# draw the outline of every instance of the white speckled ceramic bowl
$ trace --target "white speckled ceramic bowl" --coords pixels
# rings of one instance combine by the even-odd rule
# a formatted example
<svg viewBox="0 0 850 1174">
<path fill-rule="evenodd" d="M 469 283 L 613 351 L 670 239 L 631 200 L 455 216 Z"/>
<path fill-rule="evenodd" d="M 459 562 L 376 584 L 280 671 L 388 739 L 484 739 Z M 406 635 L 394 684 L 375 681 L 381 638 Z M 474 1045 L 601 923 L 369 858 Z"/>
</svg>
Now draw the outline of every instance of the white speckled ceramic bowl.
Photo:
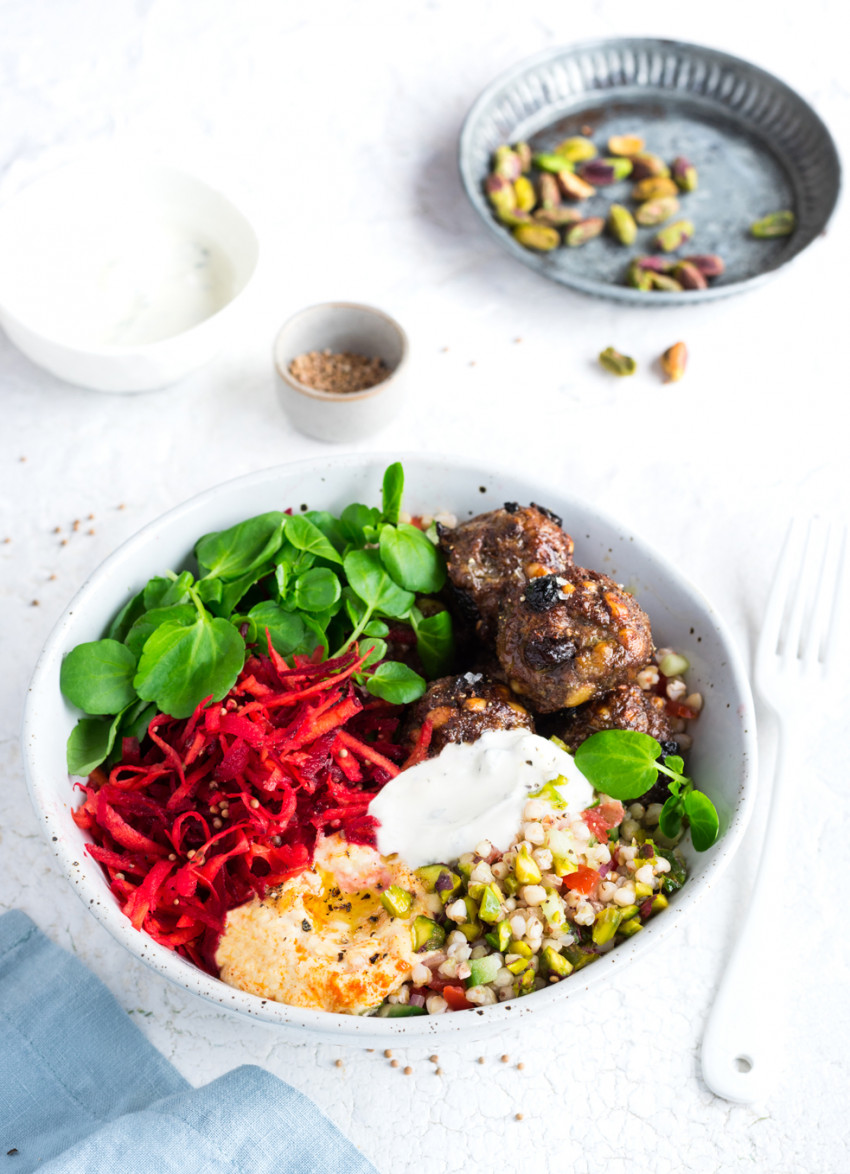
<svg viewBox="0 0 850 1174">
<path fill-rule="evenodd" d="M 405 332 L 395 320 L 379 309 L 357 303 L 329 302 L 305 308 L 292 317 L 279 331 L 274 349 L 278 396 L 282 407 L 299 431 L 325 441 L 334 443 L 351 442 L 374 436 L 395 417 L 402 405 L 405 391 L 408 344 Z M 311 388 L 294 377 L 288 368 L 295 358 L 306 353 L 326 350 L 352 353 L 381 359 L 391 374 L 379 384 L 361 391 L 340 393 Z"/>
<path fill-rule="evenodd" d="M 225 345 L 234 317 L 257 268 L 259 244 L 250 222 L 224 195 L 195 177 L 169 167 L 147 164 L 118 152 L 98 151 L 34 181 L 0 208 L 0 324 L 17 347 L 34 362 L 67 382 L 104 392 L 141 392 L 171 385 L 211 360 Z M 96 316 L 119 304 L 127 314 L 109 342 L 103 341 Z M 210 288 L 194 316 L 185 311 L 211 265 Z M 149 333 L 132 329 L 137 314 L 148 315 Z M 90 306 L 90 318 L 81 312 L 82 306 Z"/>
<path fill-rule="evenodd" d="M 130 953 L 172 981 L 221 1007 L 328 1040 L 376 1044 L 429 1042 L 448 1037 L 471 1038 L 498 1031 L 532 1014 L 555 1013 L 567 1019 L 575 1003 L 626 977 L 629 966 L 667 936 L 675 934 L 719 878 L 742 839 L 753 804 L 756 781 L 756 743 L 753 705 L 746 673 L 723 622 L 700 592 L 683 579 L 675 567 L 589 504 L 533 477 L 491 470 L 457 459 L 398 454 L 352 455 L 292 464 L 243 477 L 205 492 L 153 522 L 119 548 L 81 588 L 52 633 L 38 661 L 29 690 L 23 728 L 24 757 L 31 796 L 43 828 L 69 880 L 90 911 Z M 689 756 L 689 770 L 715 802 L 721 821 L 721 838 L 706 854 L 690 853 L 691 877 L 663 914 L 653 919 L 643 931 L 573 978 L 531 995 L 495 1006 L 431 1017 L 376 1019 L 311 1011 L 267 1001 L 229 987 L 137 931 L 121 913 L 96 862 L 85 853 L 86 838 L 70 817 L 76 800 L 65 766 L 65 741 L 78 716 L 59 693 L 59 671 L 63 656 L 77 643 L 99 638 L 114 613 L 154 574 L 191 564 L 191 551 L 198 536 L 266 510 L 304 504 L 337 512 L 352 501 L 378 503 L 383 470 L 393 459 L 402 459 L 406 473 L 405 507 L 412 512 L 452 511 L 460 520 L 510 500 L 542 502 L 563 515 L 565 527 L 576 537 L 576 561 L 609 574 L 632 588 L 650 616 L 657 643 L 681 650 L 690 660 L 689 684 L 706 697 Z"/>
</svg>

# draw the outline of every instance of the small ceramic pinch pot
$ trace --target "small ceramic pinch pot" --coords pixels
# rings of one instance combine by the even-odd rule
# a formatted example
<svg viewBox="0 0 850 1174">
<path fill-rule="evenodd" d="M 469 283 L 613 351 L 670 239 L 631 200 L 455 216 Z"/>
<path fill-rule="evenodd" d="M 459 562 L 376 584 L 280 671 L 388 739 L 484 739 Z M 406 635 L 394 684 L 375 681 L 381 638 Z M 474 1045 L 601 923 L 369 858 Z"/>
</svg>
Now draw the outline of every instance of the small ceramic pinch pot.
<svg viewBox="0 0 850 1174">
<path fill-rule="evenodd" d="M 337 443 L 361 440 L 371 436 L 387 425 L 399 411 L 404 399 L 408 350 L 407 335 L 394 319 L 377 308 L 355 303 L 329 302 L 306 308 L 290 319 L 279 332 L 274 349 L 278 396 L 282 406 L 297 430 L 324 441 Z M 390 373 L 382 382 L 360 391 L 327 391 L 308 386 L 289 372 L 293 360 L 310 352 L 329 352 L 335 354 L 347 352 L 381 360 Z"/>
</svg>

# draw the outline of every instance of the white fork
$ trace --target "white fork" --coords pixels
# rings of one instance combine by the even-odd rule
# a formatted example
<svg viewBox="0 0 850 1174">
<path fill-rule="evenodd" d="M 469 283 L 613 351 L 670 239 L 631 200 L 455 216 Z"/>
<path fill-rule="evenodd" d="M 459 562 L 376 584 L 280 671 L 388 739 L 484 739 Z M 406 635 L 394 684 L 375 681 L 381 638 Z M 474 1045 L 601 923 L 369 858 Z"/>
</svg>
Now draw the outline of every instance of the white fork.
<svg viewBox="0 0 850 1174">
<path fill-rule="evenodd" d="M 793 786 L 805 779 L 804 739 L 809 732 L 805 720 L 808 707 L 826 706 L 826 684 L 837 671 L 839 607 L 846 588 L 842 585 L 846 543 L 846 528 L 815 519 L 808 524 L 793 521 L 781 553 L 763 621 L 755 658 L 755 684 L 762 701 L 775 713 L 778 734 L 774 785 L 756 878 L 738 938 L 723 973 L 703 1037 L 701 1058 L 703 1078 L 710 1089 L 727 1100 L 746 1103 L 765 1098 L 780 1066 L 787 1010 L 788 976 L 792 966 L 792 946 L 776 927 L 777 896 L 786 888 L 788 859 L 794 857 L 786 830 Z"/>
</svg>

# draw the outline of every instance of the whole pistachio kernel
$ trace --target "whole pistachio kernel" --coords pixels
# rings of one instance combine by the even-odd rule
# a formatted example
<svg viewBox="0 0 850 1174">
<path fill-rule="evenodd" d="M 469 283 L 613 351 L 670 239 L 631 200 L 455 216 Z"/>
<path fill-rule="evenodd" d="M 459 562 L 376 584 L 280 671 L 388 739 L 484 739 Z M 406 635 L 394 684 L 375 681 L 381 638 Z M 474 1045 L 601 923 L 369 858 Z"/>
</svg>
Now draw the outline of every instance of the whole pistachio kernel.
<svg viewBox="0 0 850 1174">
<path fill-rule="evenodd" d="M 560 171 L 557 176 L 558 183 L 563 194 L 569 198 L 576 199 L 585 199 L 594 195 L 596 190 L 592 185 L 569 171 Z"/>
<path fill-rule="evenodd" d="M 640 205 L 635 213 L 635 219 L 638 224 L 645 227 L 655 226 L 663 223 L 678 212 L 680 207 L 678 199 L 674 196 L 664 196 L 649 200 Z"/>
<path fill-rule="evenodd" d="M 605 227 L 605 220 L 600 217 L 592 217 L 581 221 L 566 231 L 565 244 L 569 247 L 577 247 L 583 245 L 588 241 L 600 235 Z"/>
<path fill-rule="evenodd" d="M 681 380 L 685 372 L 688 356 L 685 342 L 678 342 L 667 349 L 662 355 L 659 362 L 668 382 L 675 382 Z"/>
<path fill-rule="evenodd" d="M 663 252 L 672 252 L 676 250 L 692 238 L 694 231 L 694 224 L 687 220 L 678 220 L 659 230 L 654 239 L 655 246 Z"/>
<path fill-rule="evenodd" d="M 526 175 L 520 175 L 514 182 L 514 187 L 516 198 L 516 206 L 520 211 L 529 212 L 534 208 L 537 202 L 537 194 L 531 181 Z"/>
<path fill-rule="evenodd" d="M 631 157 L 633 167 L 632 174 L 636 180 L 654 177 L 670 178 L 670 171 L 666 163 L 658 156 L 650 153 L 640 152 Z"/>
<path fill-rule="evenodd" d="M 649 291 L 653 288 L 651 272 L 641 267 L 637 262 L 633 261 L 630 265 L 627 274 L 626 280 L 628 285 L 633 288 L 645 291 Z"/>
<path fill-rule="evenodd" d="M 723 260 L 719 255 L 713 254 L 705 254 L 701 255 L 690 255 L 681 259 L 686 262 L 694 266 L 706 277 L 714 277 L 722 275 L 725 270 L 725 264 Z"/>
<path fill-rule="evenodd" d="M 583 218 L 581 212 L 576 208 L 564 205 L 559 205 L 555 207 L 543 207 L 533 212 L 533 219 L 538 223 L 556 228 L 578 224 Z"/>
<path fill-rule="evenodd" d="M 556 148 L 556 152 L 575 163 L 595 158 L 598 153 L 593 141 L 583 136 L 573 136 L 562 141 Z"/>
<path fill-rule="evenodd" d="M 492 173 L 485 181 L 485 191 L 489 201 L 496 211 L 500 213 L 511 212 L 516 209 L 516 195 L 513 183 L 502 176 Z"/>
<path fill-rule="evenodd" d="M 612 204 L 610 208 L 607 225 L 610 233 L 621 245 L 629 246 L 633 244 L 637 236 L 637 225 L 634 218 L 625 206 L 618 204 Z"/>
<path fill-rule="evenodd" d="M 751 234 L 755 237 L 761 239 L 769 239 L 791 235 L 794 231 L 796 226 L 796 218 L 794 212 L 789 210 L 784 210 L 769 214 L 751 225 Z"/>
<path fill-rule="evenodd" d="M 541 153 L 533 156 L 533 162 L 536 167 L 544 172 L 557 173 L 563 171 L 570 171 L 574 169 L 574 164 L 563 155 L 556 153 Z"/>
<path fill-rule="evenodd" d="M 530 170 L 532 163 L 532 154 L 530 146 L 527 142 L 519 142 L 514 145 L 514 150 L 520 161 L 521 172 L 524 174 Z"/>
<path fill-rule="evenodd" d="M 537 186 L 541 207 L 544 209 L 552 209 L 559 205 L 561 201 L 561 197 L 560 188 L 555 175 L 545 172 L 538 177 Z"/>
<path fill-rule="evenodd" d="M 518 225 L 513 230 L 512 236 L 519 244 L 526 248 L 538 251 L 550 251 L 558 247 L 560 243 L 560 237 L 557 229 L 536 223 Z"/>
<path fill-rule="evenodd" d="M 607 370 L 613 374 L 621 377 L 633 375 L 637 368 L 637 363 L 632 357 L 624 355 L 612 347 L 608 347 L 599 354 L 599 363 Z"/>
<path fill-rule="evenodd" d="M 493 173 L 511 181 L 519 177 L 522 171 L 520 158 L 509 145 L 501 145 L 495 151 L 493 157 Z"/>
<path fill-rule="evenodd" d="M 690 263 L 683 260 L 681 263 L 677 264 L 673 271 L 674 278 L 679 281 L 683 289 L 688 290 L 706 289 L 708 285 L 707 279 L 697 267 Z"/>
<path fill-rule="evenodd" d="M 681 292 L 683 288 L 679 281 L 672 277 L 664 273 L 648 271 L 648 275 L 650 279 L 650 288 L 657 291 L 668 292 Z"/>
<path fill-rule="evenodd" d="M 607 145 L 608 151 L 613 156 L 629 157 L 639 155 L 643 150 L 645 145 L 644 141 L 641 137 L 632 135 L 610 136 Z"/>
<path fill-rule="evenodd" d="M 680 191 L 674 180 L 660 175 L 659 177 L 646 177 L 635 184 L 630 194 L 634 200 L 640 203 L 653 199 L 667 197 L 676 197 Z"/>
<path fill-rule="evenodd" d="M 682 192 L 691 192 L 696 190 L 698 186 L 698 175 L 696 167 L 685 157 L 679 156 L 673 162 L 671 166 L 671 174 Z"/>
</svg>

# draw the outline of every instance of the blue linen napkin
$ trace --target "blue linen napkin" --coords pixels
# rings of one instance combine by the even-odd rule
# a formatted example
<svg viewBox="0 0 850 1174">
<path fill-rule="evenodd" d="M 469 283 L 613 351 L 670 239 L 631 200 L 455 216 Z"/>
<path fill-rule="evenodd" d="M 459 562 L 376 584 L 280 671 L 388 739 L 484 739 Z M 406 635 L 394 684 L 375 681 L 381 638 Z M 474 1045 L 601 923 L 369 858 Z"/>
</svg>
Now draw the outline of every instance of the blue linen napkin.
<svg viewBox="0 0 850 1174">
<path fill-rule="evenodd" d="M 44 1174 L 320 1174 L 376 1174 L 373 1167 L 309 1099 L 260 1068 L 245 1065 L 196 1090 L 148 1043 L 103 984 L 76 959 L 48 940 L 25 914 L 13 910 L 0 917 L 0 1173 L 27 1174 L 37 1168 Z"/>
</svg>

